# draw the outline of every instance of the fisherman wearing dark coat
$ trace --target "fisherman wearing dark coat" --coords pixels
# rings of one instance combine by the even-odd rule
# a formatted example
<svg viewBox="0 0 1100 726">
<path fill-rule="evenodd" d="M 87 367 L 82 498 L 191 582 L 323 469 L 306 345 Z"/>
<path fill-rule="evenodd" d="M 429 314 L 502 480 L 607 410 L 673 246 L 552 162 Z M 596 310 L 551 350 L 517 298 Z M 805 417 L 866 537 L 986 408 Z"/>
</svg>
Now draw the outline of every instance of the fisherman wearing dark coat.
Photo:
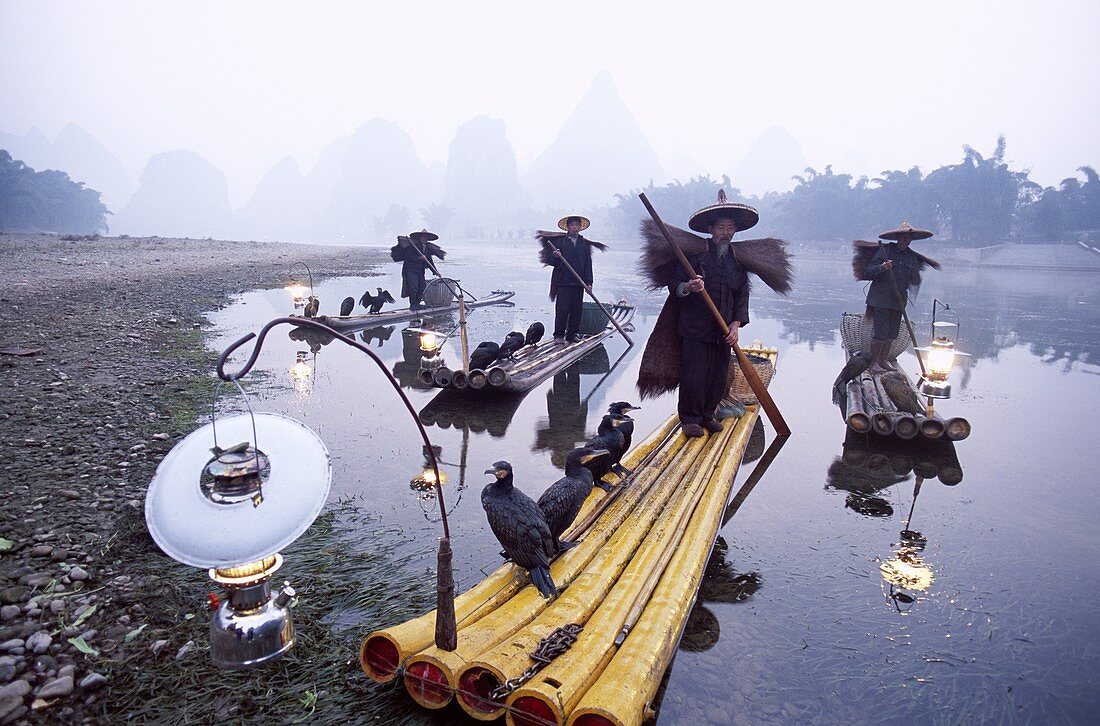
<svg viewBox="0 0 1100 726">
<path fill-rule="evenodd" d="M 677 331 L 682 341 L 678 413 L 685 435 L 702 436 L 702 428 L 715 433 L 724 428 L 715 418 L 715 412 L 727 390 L 731 346 L 737 343 L 739 329 L 749 323 L 748 303 L 749 291 L 747 272 L 730 250 L 733 234 L 756 224 L 759 215 L 751 207 L 726 202 L 700 210 L 688 222 L 692 230 L 710 233 L 706 251 L 688 258 L 697 274 L 690 278 L 676 262 L 669 287 L 670 294 L 682 299 Z M 730 329 L 724 336 L 700 292 L 706 289 Z"/>
<path fill-rule="evenodd" d="M 912 240 L 932 237 L 931 231 L 914 228 L 906 220 L 898 228 L 883 233 L 879 238 L 892 241 L 888 244 L 856 242 L 853 269 L 857 279 L 870 281 L 866 297 L 867 315 L 873 326 L 872 340 L 868 346 L 873 359 L 871 370 L 879 372 L 896 368 L 888 356 L 892 343 L 899 333 L 903 308 L 907 304 L 910 290 L 919 286 L 921 269 L 928 264 L 939 270 L 939 263 L 910 249 Z"/>
<path fill-rule="evenodd" d="M 581 216 L 573 215 L 560 219 L 557 226 L 567 234 L 553 239 L 554 253 L 550 261 L 554 268 L 551 277 L 551 297 L 555 299 L 555 319 L 553 335 L 556 343 L 581 341 L 579 329 L 583 306 L 583 296 L 585 291 L 591 292 L 593 278 L 591 242 L 579 234 L 590 226 L 590 220 Z M 583 280 L 584 286 L 561 262 L 562 258 L 568 262 Z"/>
<path fill-rule="evenodd" d="M 402 284 L 401 297 L 409 299 L 412 311 L 420 309 L 426 285 L 426 271 L 430 269 L 435 272 L 429 261 L 434 257 L 441 260 L 446 256 L 442 249 L 433 243 L 439 236 L 425 229 L 418 232 L 414 232 L 406 237 L 399 237 L 397 245 L 391 247 L 391 260 L 402 263 Z"/>
</svg>

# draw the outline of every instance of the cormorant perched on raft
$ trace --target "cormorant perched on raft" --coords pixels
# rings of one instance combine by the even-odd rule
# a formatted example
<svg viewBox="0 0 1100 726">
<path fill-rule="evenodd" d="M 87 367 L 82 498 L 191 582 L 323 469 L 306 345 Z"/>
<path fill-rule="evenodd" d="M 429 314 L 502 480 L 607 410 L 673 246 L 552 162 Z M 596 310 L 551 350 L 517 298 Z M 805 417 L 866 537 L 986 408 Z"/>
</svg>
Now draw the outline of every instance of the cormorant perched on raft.
<svg viewBox="0 0 1100 726">
<path fill-rule="evenodd" d="M 545 333 L 545 327 L 543 323 L 539 322 L 535 322 L 530 325 L 527 330 L 524 342 L 525 346 L 535 345 L 542 339 Z"/>
<path fill-rule="evenodd" d="M 483 489 L 481 499 L 491 529 L 504 549 L 507 556 L 517 565 L 527 569 L 532 582 L 544 597 L 549 598 L 557 595 L 557 590 L 551 578 L 549 567 L 550 556 L 555 552 L 555 542 L 541 509 L 531 498 L 513 486 L 513 473 L 511 464 L 506 461 L 499 461 L 484 473 L 494 475 L 495 480 Z"/>
<path fill-rule="evenodd" d="M 879 380 L 885 392 L 899 410 L 913 414 L 923 414 L 925 410 L 917 395 L 902 373 L 895 371 L 889 371 L 881 376 Z"/>
<path fill-rule="evenodd" d="M 484 370 L 496 360 L 499 356 L 499 346 L 495 343 L 487 341 L 480 343 L 470 356 L 469 363 L 470 370 Z"/>
<path fill-rule="evenodd" d="M 315 318 L 319 311 L 319 300 L 316 296 L 310 295 L 303 311 L 306 318 Z"/>
<path fill-rule="evenodd" d="M 846 418 L 847 398 L 847 384 L 868 369 L 873 361 L 873 356 L 870 351 L 858 351 L 851 356 L 842 369 L 834 383 L 833 387 L 832 402 L 840 408 L 842 418 Z"/>
<path fill-rule="evenodd" d="M 574 521 L 588 495 L 591 493 L 594 482 L 592 473 L 585 465 L 594 459 L 605 458 L 609 454 L 608 450 L 584 447 L 573 449 L 566 457 L 565 476 L 547 488 L 538 500 L 538 505 L 546 520 L 550 530 L 555 548 L 555 554 L 576 545 L 576 542 L 560 540 L 560 536 Z"/>
<path fill-rule="evenodd" d="M 630 403 L 618 402 L 609 406 L 609 413 L 604 416 L 597 431 L 597 435 L 586 442 L 586 447 L 607 449 L 610 456 L 593 460 L 585 465 L 594 477 L 595 485 L 609 492 L 612 487 L 601 479 L 604 475 L 612 471 L 624 478 L 631 473 L 620 464 L 621 458 L 629 448 L 633 431 L 633 421 L 624 411 L 636 410 Z"/>
<path fill-rule="evenodd" d="M 348 296 L 342 302 L 339 315 L 342 317 L 346 317 L 350 315 L 354 309 L 355 305 L 355 298 Z"/>
<path fill-rule="evenodd" d="M 503 359 L 507 358 L 510 359 L 521 348 L 525 346 L 525 335 L 516 331 L 507 334 L 505 339 L 501 344 L 499 348 L 499 358 Z"/>
<path fill-rule="evenodd" d="M 369 290 L 365 292 L 358 302 L 371 313 L 379 313 L 384 303 L 395 303 L 394 299 L 388 290 L 384 290 L 379 287 L 375 296 L 370 295 Z"/>
</svg>

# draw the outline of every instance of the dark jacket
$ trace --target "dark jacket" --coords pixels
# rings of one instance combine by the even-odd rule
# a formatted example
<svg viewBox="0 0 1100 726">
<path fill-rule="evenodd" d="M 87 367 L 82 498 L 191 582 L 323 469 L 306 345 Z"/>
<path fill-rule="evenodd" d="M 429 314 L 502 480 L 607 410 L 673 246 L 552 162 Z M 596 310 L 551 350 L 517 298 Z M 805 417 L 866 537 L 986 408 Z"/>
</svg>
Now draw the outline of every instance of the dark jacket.
<svg viewBox="0 0 1100 726">
<path fill-rule="evenodd" d="M 895 243 L 889 243 L 884 246 L 886 252 L 893 264 L 892 270 L 887 271 L 882 266 L 886 259 L 881 249 L 876 251 L 863 271 L 865 279 L 871 280 L 866 299 L 867 306 L 896 310 L 901 310 L 903 306 L 899 302 L 897 293 L 890 281 L 890 272 L 896 282 L 903 303 L 907 302 L 910 285 L 914 279 L 919 280 L 920 259 L 910 248 L 902 249 Z"/>
<path fill-rule="evenodd" d="M 705 287 L 726 322 L 739 321 L 742 328 L 749 323 L 748 301 L 749 297 L 749 287 L 746 269 L 737 260 L 731 249 L 719 257 L 716 244 L 708 242 L 707 252 L 688 258 L 691 265 L 704 279 Z M 678 332 L 681 337 L 709 343 L 724 343 L 724 338 L 714 317 L 701 294 L 692 293 L 680 299 Z M 674 260 L 676 267 L 669 290 L 675 299 L 680 284 L 689 281 L 688 277 Z"/>
<path fill-rule="evenodd" d="M 581 277 L 588 286 L 592 286 L 593 278 L 591 243 L 582 236 L 578 235 L 576 244 L 567 236 L 555 238 L 552 243 L 561 253 L 563 257 Z M 555 290 L 560 287 L 583 287 L 562 263 L 561 259 L 554 255 L 550 261 L 554 267 L 551 278 L 551 289 Z"/>
<path fill-rule="evenodd" d="M 442 259 L 443 255 L 439 247 L 430 243 L 423 245 L 410 240 L 409 246 L 398 244 L 391 247 L 391 259 L 396 262 L 402 262 L 402 275 L 409 273 L 423 275 L 429 269 L 423 258 L 412 248 L 413 244 L 429 259 Z"/>
</svg>

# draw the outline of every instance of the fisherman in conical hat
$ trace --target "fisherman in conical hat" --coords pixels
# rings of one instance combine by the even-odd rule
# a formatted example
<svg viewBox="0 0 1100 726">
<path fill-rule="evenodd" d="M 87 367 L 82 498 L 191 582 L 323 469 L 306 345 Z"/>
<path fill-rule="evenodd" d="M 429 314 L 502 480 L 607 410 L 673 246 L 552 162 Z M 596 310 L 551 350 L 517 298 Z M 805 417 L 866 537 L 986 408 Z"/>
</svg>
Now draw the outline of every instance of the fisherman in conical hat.
<svg viewBox="0 0 1100 726">
<path fill-rule="evenodd" d="M 907 304 L 910 291 L 919 287 L 922 269 L 927 265 L 940 270 L 940 263 L 909 248 L 913 240 L 925 239 L 934 235 L 931 231 L 912 227 L 908 221 L 904 221 L 900 226 L 879 235 L 880 239 L 889 240 L 889 244 L 861 241 L 854 242 L 853 273 L 858 280 L 870 281 L 866 298 L 866 314 L 873 324 L 872 340 L 869 345 L 873 360 L 870 370 L 876 372 L 897 369 L 889 355 L 893 340 L 899 335 L 903 308 Z"/>
<path fill-rule="evenodd" d="M 425 229 L 405 236 L 399 236 L 397 245 L 391 247 L 391 260 L 402 263 L 402 285 L 401 296 L 410 300 L 410 309 L 419 311 L 426 286 L 426 270 L 431 269 L 433 273 L 438 274 L 431 262 L 432 257 L 441 260 L 445 257 L 445 253 L 438 245 L 432 244 L 439 236 Z"/>
<path fill-rule="evenodd" d="M 573 343 L 582 340 L 579 331 L 585 290 L 591 293 L 593 281 L 592 248 L 606 249 L 606 245 L 588 240 L 579 234 L 590 227 L 590 220 L 578 214 L 573 214 L 559 219 L 557 227 L 566 234 L 558 236 L 543 232 L 537 235 L 544 245 L 544 250 L 550 253 L 540 255 L 544 262 L 553 266 L 550 287 L 550 298 L 555 301 L 555 318 L 553 335 L 555 343 Z M 581 279 L 577 279 L 562 262 L 563 258 L 577 272 Z"/>
</svg>

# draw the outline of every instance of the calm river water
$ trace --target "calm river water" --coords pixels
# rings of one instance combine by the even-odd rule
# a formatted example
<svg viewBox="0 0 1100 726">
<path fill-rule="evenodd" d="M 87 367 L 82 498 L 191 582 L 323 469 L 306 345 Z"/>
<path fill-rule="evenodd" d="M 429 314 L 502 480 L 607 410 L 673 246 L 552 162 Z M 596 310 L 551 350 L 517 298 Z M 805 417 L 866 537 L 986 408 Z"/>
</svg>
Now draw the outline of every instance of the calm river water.
<svg viewBox="0 0 1100 726">
<path fill-rule="evenodd" d="M 840 260 L 799 259 L 794 293 L 783 299 L 757 282 L 742 342 L 760 339 L 781 349 L 772 394 L 795 432 L 758 485 L 725 524 L 699 598 L 657 703 L 660 723 L 997 721 L 1092 722 L 1100 707 L 1100 632 L 1091 608 L 1100 594 L 1096 521 L 1100 508 L 1095 407 L 1100 401 L 1100 276 L 1090 273 L 983 270 L 955 265 L 928 274 L 912 314 L 920 335 L 927 335 L 933 297 L 949 302 L 961 318 L 960 348 L 975 357 L 953 373 L 954 397 L 938 406 L 942 414 L 968 416 L 974 433 L 955 447 L 962 480 L 916 479 L 907 460 L 845 448 L 845 427 L 830 399 L 830 386 L 845 359 L 837 330 L 842 312 L 862 310 L 863 289 Z M 458 589 L 465 590 L 500 563 L 478 499 L 486 468 L 501 458 L 513 462 L 518 486 L 535 497 L 560 474 L 566 451 L 593 432 L 609 402 L 638 399 L 634 387 L 642 347 L 664 298 L 644 290 L 634 272 L 634 253 L 612 250 L 596 258 L 597 293 L 607 302 L 624 298 L 638 306 L 634 349 L 615 337 L 598 353 L 519 398 L 505 399 L 481 410 L 448 403 L 414 381 L 420 353 L 404 323 L 362 333 L 405 387 L 446 463 Z M 386 524 L 380 531 L 404 533 L 395 546 L 394 576 L 424 589 L 419 602 L 392 601 L 385 615 L 336 612 L 337 623 L 375 628 L 415 615 L 434 595 L 435 503 L 419 501 L 407 484 L 423 463 L 415 428 L 380 373 L 360 353 L 340 344 L 321 346 L 291 339 L 282 327 L 273 333 L 260 359 L 259 408 L 298 417 L 321 435 L 334 457 L 333 499 L 355 495 Z M 552 327 L 546 270 L 537 264 L 533 242 L 450 243 L 446 270 L 477 297 L 497 288 L 516 290 L 515 306 L 478 309 L 470 314 L 471 345 L 540 320 Z M 250 292 L 213 316 L 217 349 L 292 309 L 286 292 Z M 919 553 L 921 583 L 901 591 L 885 580 L 881 566 L 896 562 L 911 509 L 911 524 L 928 542 Z M 317 287 L 322 312 L 335 312 L 341 299 L 379 286 L 399 292 L 397 265 L 388 264 L 380 277 L 329 279 Z M 447 723 L 460 718 L 457 706 L 429 714 L 395 691 L 373 705 L 382 722 Z M 638 440 L 674 411 L 674 398 L 665 396 L 636 411 Z M 302 350 L 311 374 L 296 379 L 288 372 Z M 914 375 L 917 361 L 907 352 L 901 362 Z M 451 362 L 457 357 L 457 341 L 443 348 Z M 743 482 L 755 464 L 745 464 L 737 477 Z"/>
</svg>

